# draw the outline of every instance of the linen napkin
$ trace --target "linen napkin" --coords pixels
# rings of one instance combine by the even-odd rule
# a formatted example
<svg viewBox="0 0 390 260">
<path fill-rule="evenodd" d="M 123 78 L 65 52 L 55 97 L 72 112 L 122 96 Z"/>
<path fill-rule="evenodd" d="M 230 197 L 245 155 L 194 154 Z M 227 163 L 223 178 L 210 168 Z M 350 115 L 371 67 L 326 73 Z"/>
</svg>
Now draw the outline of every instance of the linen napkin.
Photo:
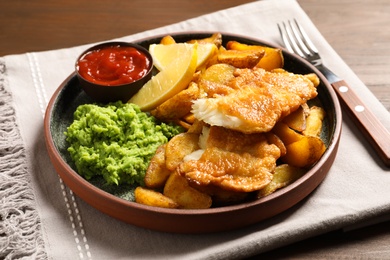
<svg viewBox="0 0 390 260">
<path fill-rule="evenodd" d="M 50 97 L 63 80 L 73 71 L 76 57 L 90 45 L 64 49 L 7 56 L 0 58 L 0 159 L 1 174 L 0 179 L 0 234 L 7 234 L 0 236 L 0 258 L 12 258 L 24 256 L 28 258 L 47 259 L 208 259 L 243 258 L 290 244 L 317 235 L 390 215 L 390 191 L 388 187 L 390 172 L 381 162 L 348 117 L 344 116 L 343 131 L 337 157 L 329 173 L 321 185 L 301 203 L 273 218 L 248 227 L 232 231 L 209 234 L 193 235 L 162 233 L 130 225 L 112 218 L 96 210 L 73 194 L 57 175 L 49 159 L 44 143 L 43 126 L 44 113 Z M 257 38 L 282 45 L 276 23 L 294 18 L 302 23 L 323 56 L 325 63 L 354 88 L 389 130 L 390 126 L 389 113 L 363 84 L 330 46 L 295 0 L 268 0 L 259 1 L 212 13 L 160 28 L 120 38 L 120 40 L 132 41 L 156 35 L 190 31 L 206 31 L 234 33 Z"/>
</svg>

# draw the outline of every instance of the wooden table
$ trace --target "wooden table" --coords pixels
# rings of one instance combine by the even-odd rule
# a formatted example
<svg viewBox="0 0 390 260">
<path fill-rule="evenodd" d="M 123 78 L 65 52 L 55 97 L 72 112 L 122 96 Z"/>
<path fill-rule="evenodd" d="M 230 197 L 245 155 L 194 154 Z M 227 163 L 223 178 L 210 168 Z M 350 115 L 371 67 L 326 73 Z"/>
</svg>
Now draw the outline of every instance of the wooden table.
<svg viewBox="0 0 390 260">
<path fill-rule="evenodd" d="M 130 1 L 114 0 L 109 1 L 101 0 L 90 1 L 64 0 L 53 1 L 43 0 L 26 1 L 20 0 L 0 1 L 0 56 L 69 47 L 128 35 L 177 22 L 204 14 L 253 1 L 245 0 L 208 1 L 204 0 L 190 1 L 173 0 L 169 1 L 149 0 L 134 0 Z M 297 0 L 321 32 L 338 53 L 377 97 L 390 112 L 390 82 L 388 78 L 390 74 L 390 49 L 388 45 L 390 38 L 388 27 L 390 23 L 390 6 L 386 1 L 373 0 L 368 3 L 350 0 Z M 334 232 L 314 238 L 262 255 L 267 258 L 282 257 L 298 259 L 310 259 L 317 258 L 328 259 L 375 258 L 379 259 L 390 258 L 390 223 L 388 222 L 346 233 Z"/>
</svg>

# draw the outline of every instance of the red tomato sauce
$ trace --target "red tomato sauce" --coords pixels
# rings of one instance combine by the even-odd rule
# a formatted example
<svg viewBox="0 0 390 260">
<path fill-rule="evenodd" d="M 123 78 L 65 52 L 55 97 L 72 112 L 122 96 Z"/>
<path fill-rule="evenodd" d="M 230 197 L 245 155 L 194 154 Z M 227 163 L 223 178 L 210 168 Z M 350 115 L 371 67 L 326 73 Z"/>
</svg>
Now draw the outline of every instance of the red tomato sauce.
<svg viewBox="0 0 390 260">
<path fill-rule="evenodd" d="M 108 46 L 101 49 L 93 50 L 82 56 L 77 63 L 77 68 L 81 76 L 88 81 L 102 85 L 112 86 L 126 84 L 137 80 L 143 77 L 148 71 L 150 67 L 150 61 L 145 54 L 137 50 L 136 48 L 128 46 Z"/>
</svg>

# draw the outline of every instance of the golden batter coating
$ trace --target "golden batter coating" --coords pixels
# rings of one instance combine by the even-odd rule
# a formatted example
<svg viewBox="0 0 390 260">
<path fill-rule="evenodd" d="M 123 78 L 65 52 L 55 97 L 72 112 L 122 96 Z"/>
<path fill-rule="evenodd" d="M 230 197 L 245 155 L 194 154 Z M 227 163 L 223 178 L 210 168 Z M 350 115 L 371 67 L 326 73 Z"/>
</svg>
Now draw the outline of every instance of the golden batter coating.
<svg viewBox="0 0 390 260">
<path fill-rule="evenodd" d="M 200 138 L 205 138 L 204 142 L 199 144 L 203 147 L 203 152 L 199 159 L 191 159 L 184 162 L 179 165 L 178 172 L 190 182 L 200 186 L 216 186 L 227 190 L 239 192 L 251 192 L 265 187 L 272 179 L 274 170 L 276 166 L 276 161 L 280 156 L 280 149 L 274 144 L 270 143 L 265 134 L 254 134 L 248 135 L 235 131 L 220 127 L 213 126 L 207 131 L 207 135 Z"/>
<path fill-rule="evenodd" d="M 316 80 L 316 76 L 312 74 L 306 75 L 301 75 L 290 73 L 280 69 L 269 72 L 259 68 L 252 69 L 237 69 L 234 73 L 235 77 L 229 84 L 230 88 L 234 90 L 225 95 L 220 95 L 209 98 L 201 98 L 195 101 L 192 107 L 192 111 L 197 119 L 202 120 L 211 125 L 221 126 L 248 134 L 266 132 L 270 131 L 279 120 L 297 109 L 308 100 L 317 96 L 316 88 L 318 84 Z"/>
</svg>

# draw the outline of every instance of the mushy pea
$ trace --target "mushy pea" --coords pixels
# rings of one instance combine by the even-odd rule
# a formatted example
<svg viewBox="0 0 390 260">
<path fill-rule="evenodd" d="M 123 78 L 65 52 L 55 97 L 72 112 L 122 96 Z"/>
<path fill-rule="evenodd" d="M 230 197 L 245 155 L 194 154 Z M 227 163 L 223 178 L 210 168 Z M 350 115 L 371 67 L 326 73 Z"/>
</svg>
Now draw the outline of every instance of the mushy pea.
<svg viewBox="0 0 390 260">
<path fill-rule="evenodd" d="M 123 103 L 119 101 L 102 106 L 91 104 L 80 105 L 74 113 L 74 120 L 65 133 L 67 142 L 70 144 L 68 150 L 74 162 L 79 174 L 88 180 L 95 176 L 101 175 L 108 184 L 143 184 L 144 176 L 150 160 L 158 147 L 182 131 L 181 127 L 159 122 L 153 117 L 141 111 L 138 106 L 128 103 Z"/>
</svg>

